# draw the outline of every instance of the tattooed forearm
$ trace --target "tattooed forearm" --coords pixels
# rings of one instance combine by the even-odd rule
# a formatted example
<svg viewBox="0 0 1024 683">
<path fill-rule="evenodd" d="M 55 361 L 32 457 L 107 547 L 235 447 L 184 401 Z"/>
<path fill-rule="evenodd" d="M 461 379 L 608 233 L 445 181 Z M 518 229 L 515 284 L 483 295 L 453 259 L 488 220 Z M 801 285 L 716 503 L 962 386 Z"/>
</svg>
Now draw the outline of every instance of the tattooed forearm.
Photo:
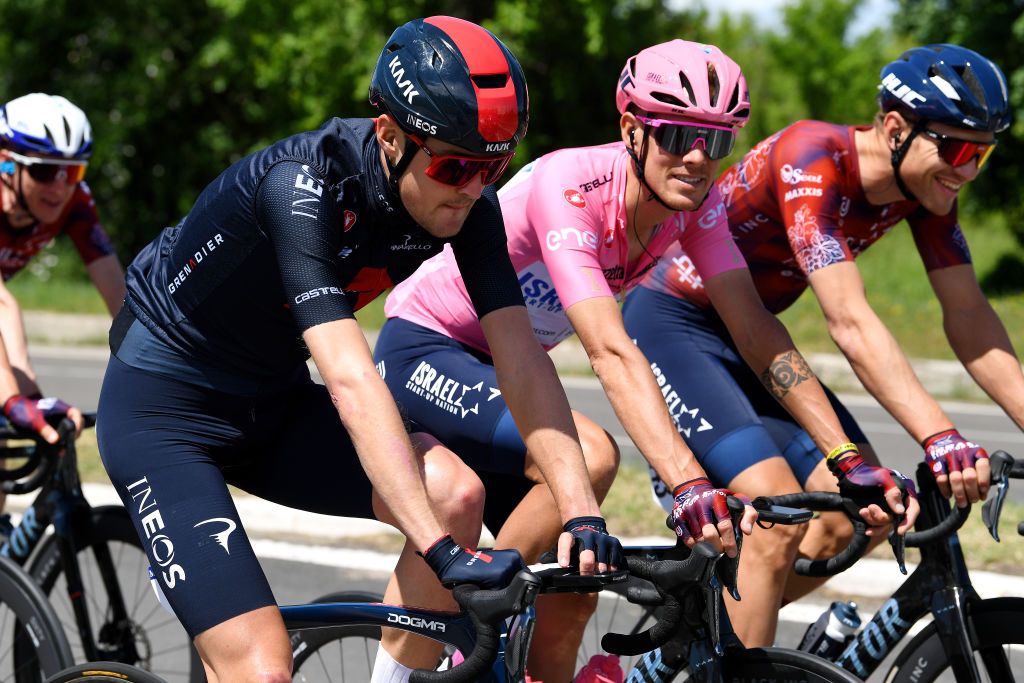
<svg viewBox="0 0 1024 683">
<path fill-rule="evenodd" d="M 780 400 L 786 396 L 788 392 L 799 384 L 814 377 L 813 372 L 800 354 L 794 350 L 777 356 L 767 369 L 762 373 L 761 378 L 762 383 L 776 399 Z"/>
</svg>

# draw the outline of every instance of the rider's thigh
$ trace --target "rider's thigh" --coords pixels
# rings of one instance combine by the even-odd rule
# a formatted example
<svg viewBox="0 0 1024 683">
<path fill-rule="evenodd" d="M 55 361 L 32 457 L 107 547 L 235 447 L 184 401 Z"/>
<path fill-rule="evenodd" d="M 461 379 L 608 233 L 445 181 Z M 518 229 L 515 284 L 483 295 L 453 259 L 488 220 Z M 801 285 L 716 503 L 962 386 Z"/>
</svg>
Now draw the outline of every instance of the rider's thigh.
<svg viewBox="0 0 1024 683">
<path fill-rule="evenodd" d="M 289 641 L 277 606 L 268 606 L 244 613 L 204 631 L 195 638 L 195 644 L 205 664 L 215 672 L 219 683 L 249 682 L 264 683 L 289 683 L 292 659 Z"/>
</svg>

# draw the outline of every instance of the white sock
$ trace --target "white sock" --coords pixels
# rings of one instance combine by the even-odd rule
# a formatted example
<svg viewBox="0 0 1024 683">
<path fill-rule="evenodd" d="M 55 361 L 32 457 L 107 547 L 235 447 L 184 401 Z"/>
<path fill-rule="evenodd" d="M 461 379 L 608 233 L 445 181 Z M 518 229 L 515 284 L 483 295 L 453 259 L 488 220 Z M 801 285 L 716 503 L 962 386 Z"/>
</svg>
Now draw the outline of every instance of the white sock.
<svg viewBox="0 0 1024 683">
<path fill-rule="evenodd" d="M 374 664 L 372 676 L 370 683 L 407 683 L 410 674 L 414 670 L 399 663 L 387 652 L 383 646 L 379 646 Z"/>
</svg>

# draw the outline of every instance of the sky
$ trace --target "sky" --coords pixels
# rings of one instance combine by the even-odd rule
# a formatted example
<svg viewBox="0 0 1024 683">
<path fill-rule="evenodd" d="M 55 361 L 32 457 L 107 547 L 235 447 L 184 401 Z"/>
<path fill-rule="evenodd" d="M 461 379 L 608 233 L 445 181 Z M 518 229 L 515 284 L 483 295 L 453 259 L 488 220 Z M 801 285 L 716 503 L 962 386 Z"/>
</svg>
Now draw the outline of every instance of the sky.
<svg viewBox="0 0 1024 683">
<path fill-rule="evenodd" d="M 786 4 L 788 0 L 728 0 L 724 2 L 707 1 L 703 2 L 713 15 L 721 12 L 753 14 L 760 25 L 769 26 L 781 17 L 780 8 Z M 885 23 L 895 10 L 895 0 L 865 0 L 851 28 L 853 38 Z M 692 4 L 692 0 L 671 0 L 670 5 L 682 8 Z"/>
</svg>

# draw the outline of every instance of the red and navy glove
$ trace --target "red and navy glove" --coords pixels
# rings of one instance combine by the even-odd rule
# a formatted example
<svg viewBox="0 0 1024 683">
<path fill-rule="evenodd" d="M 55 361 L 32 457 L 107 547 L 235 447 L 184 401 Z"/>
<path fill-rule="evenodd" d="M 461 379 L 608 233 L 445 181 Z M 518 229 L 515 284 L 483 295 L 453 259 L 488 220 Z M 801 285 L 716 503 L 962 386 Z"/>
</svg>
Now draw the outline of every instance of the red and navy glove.
<svg viewBox="0 0 1024 683">
<path fill-rule="evenodd" d="M 26 397 L 17 393 L 6 400 L 3 407 L 3 413 L 12 424 L 23 429 L 28 429 L 38 432 L 47 426 L 46 415 L 39 407 L 39 400 Z"/>
<path fill-rule="evenodd" d="M 749 505 L 750 501 L 747 497 L 725 489 L 715 489 L 707 478 L 702 477 L 679 484 L 673 491 L 674 503 L 673 508 L 667 520 L 668 526 L 684 541 L 701 538 L 704 534 L 703 527 L 709 524 L 716 526 L 719 521 L 730 519 L 726 496 L 732 495 L 742 500 L 745 505 Z"/>
<path fill-rule="evenodd" d="M 922 444 L 925 451 L 925 460 L 936 478 L 957 471 L 974 468 L 978 460 L 989 458 L 987 451 L 979 445 L 962 437 L 956 429 L 951 428 L 933 435 L 925 439 Z"/>
<path fill-rule="evenodd" d="M 450 535 L 446 534 L 439 539 L 424 553 L 419 553 L 438 577 L 443 586 L 449 588 L 461 584 L 472 584 L 484 589 L 498 589 L 505 588 L 519 571 L 525 569 L 525 564 L 517 550 L 481 550 L 465 549 L 454 542 Z"/>
<path fill-rule="evenodd" d="M 893 513 L 885 499 L 885 493 L 894 488 L 903 491 L 911 497 L 917 498 L 916 488 L 910 479 L 898 471 L 870 465 L 864 461 L 857 450 L 850 450 L 841 458 L 828 458 L 827 464 L 831 472 L 837 477 L 841 494 L 854 500 L 861 504 L 877 504 L 889 513 Z"/>
<path fill-rule="evenodd" d="M 597 562 L 617 567 L 623 566 L 623 553 L 620 541 L 615 537 L 608 534 L 605 521 L 601 516 L 584 516 L 571 519 L 563 527 L 564 531 L 572 534 L 574 542 L 572 554 L 574 562 L 578 563 L 579 552 L 590 550 L 594 552 Z"/>
</svg>

